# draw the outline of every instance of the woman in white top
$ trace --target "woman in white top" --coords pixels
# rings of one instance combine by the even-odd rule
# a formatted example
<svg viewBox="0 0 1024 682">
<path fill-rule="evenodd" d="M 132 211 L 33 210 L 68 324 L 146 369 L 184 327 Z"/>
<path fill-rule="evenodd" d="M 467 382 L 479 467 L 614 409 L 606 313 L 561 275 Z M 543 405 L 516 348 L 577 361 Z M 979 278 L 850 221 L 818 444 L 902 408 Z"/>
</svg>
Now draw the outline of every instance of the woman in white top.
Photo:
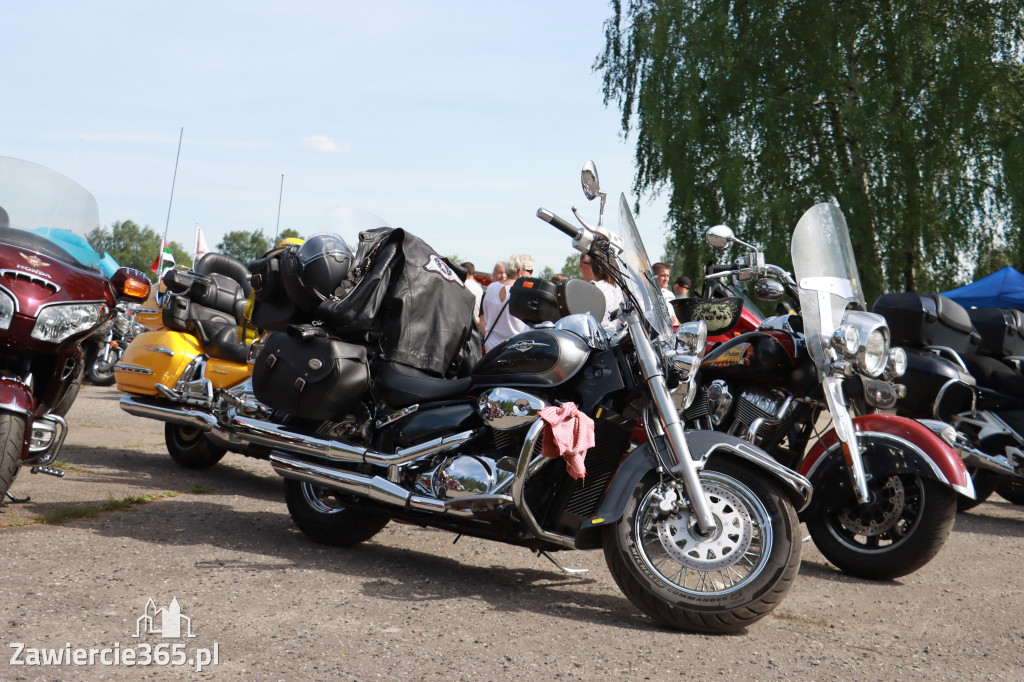
<svg viewBox="0 0 1024 682">
<path fill-rule="evenodd" d="M 511 315 L 507 306 L 512 285 L 520 277 L 531 276 L 533 272 L 534 262 L 531 256 L 524 254 L 517 254 L 510 257 L 505 266 L 506 280 L 492 282 L 485 291 L 482 305 L 486 328 L 484 343 L 485 350 L 493 348 L 509 337 L 530 329 L 528 324 Z"/>
</svg>

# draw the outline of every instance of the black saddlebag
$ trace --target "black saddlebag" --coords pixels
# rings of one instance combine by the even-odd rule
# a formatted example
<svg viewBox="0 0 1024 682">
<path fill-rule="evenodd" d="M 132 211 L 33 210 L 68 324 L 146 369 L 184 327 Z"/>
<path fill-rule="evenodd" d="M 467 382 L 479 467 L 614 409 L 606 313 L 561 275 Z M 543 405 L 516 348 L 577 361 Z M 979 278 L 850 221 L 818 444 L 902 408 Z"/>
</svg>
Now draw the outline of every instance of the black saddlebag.
<svg viewBox="0 0 1024 682">
<path fill-rule="evenodd" d="M 270 334 L 254 365 L 252 380 L 255 396 L 260 402 L 293 415 L 314 419 L 326 419 L 345 416 L 361 398 L 368 385 L 369 373 L 365 348 L 327 336 L 325 331 L 318 327 L 296 325 Z"/>
<path fill-rule="evenodd" d="M 913 292 L 883 294 L 875 303 L 873 311 L 886 317 L 892 337 L 892 344 L 898 346 L 917 347 L 934 346 L 950 348 L 963 357 L 975 354 L 981 338 L 973 326 L 966 310 L 956 302 L 939 294 L 921 294 Z"/>
<path fill-rule="evenodd" d="M 981 342 L 978 348 L 978 353 L 998 358 L 1013 356 L 1024 356 L 1024 314 L 1019 310 L 995 308 L 981 308 L 968 310 L 971 321 L 981 336 Z"/>
<path fill-rule="evenodd" d="M 509 308 L 510 314 L 529 324 L 536 324 L 547 321 L 554 322 L 561 318 L 572 314 L 589 313 L 599 321 L 603 319 L 606 302 L 603 294 L 596 286 L 583 280 L 569 279 L 556 283 L 539 278 L 518 278 L 511 286 Z"/>
</svg>

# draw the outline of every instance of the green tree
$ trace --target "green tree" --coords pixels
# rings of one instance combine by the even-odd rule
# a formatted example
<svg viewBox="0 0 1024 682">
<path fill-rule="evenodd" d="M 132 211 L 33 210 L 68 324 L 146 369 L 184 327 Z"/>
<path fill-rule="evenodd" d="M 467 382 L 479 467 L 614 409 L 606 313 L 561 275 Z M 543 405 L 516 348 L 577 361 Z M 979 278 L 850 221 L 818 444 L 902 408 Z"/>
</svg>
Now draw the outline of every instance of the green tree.
<svg viewBox="0 0 1024 682">
<path fill-rule="evenodd" d="M 281 231 L 278 237 L 278 243 L 284 240 L 289 238 L 304 239 L 304 237 L 296 230 L 292 228 L 288 228 Z"/>
<path fill-rule="evenodd" d="M 535 274 L 534 276 L 544 279 L 549 280 L 556 274 L 554 270 L 549 266 L 545 266 L 540 272 L 539 274 Z"/>
<path fill-rule="evenodd" d="M 882 290 L 931 290 L 948 288 L 968 274 L 961 263 L 975 261 L 981 246 L 1000 237 L 1014 247 L 1018 262 L 1024 252 L 1018 229 L 1024 201 L 1024 150 L 1022 117 L 1024 0 L 952 0 L 940 4 L 893 0 L 743 0 L 727 3 L 704 0 L 613 0 L 614 16 L 605 23 L 606 48 L 594 64 L 603 77 L 605 101 L 617 103 L 626 132 L 636 125 L 637 192 L 670 191 L 671 253 L 684 253 L 682 270 L 696 274 L 709 254 L 701 235 L 710 224 L 729 223 L 743 239 L 766 245 L 768 261 L 788 266 L 790 234 L 802 212 L 819 201 L 836 201 L 846 215 L 869 304 Z"/>
<path fill-rule="evenodd" d="M 263 234 L 262 230 L 254 230 L 250 232 L 239 230 L 226 233 L 215 249 L 219 252 L 231 256 L 245 263 L 263 256 L 272 246 L 268 238 Z"/>
<path fill-rule="evenodd" d="M 567 258 L 560 272 L 570 278 L 582 278 L 582 273 L 579 264 L 581 254 L 579 252 L 575 252 Z"/>
<path fill-rule="evenodd" d="M 101 253 L 106 252 L 121 266 L 135 268 L 150 275 L 150 269 L 157 257 L 162 239 L 162 234 L 148 226 L 142 227 L 130 220 L 113 222 L 110 228 L 96 228 L 87 235 L 87 239 L 92 247 Z M 179 243 L 172 241 L 167 244 L 171 249 L 177 264 L 191 264 L 191 254 Z"/>
</svg>

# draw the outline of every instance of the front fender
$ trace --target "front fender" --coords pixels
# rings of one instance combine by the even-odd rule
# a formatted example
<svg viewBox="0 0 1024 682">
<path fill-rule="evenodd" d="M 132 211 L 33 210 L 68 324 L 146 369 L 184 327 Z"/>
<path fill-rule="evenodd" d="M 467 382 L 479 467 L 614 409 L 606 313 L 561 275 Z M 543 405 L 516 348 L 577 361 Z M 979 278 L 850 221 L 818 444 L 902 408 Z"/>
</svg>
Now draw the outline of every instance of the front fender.
<svg viewBox="0 0 1024 682">
<path fill-rule="evenodd" d="M 641 479 L 659 466 L 659 460 L 648 442 L 633 450 L 622 463 L 610 482 L 602 503 L 594 516 L 582 522 L 575 537 L 576 549 L 593 549 L 601 546 L 601 532 L 604 527 L 617 523 L 621 518 L 628 500 Z M 686 436 L 692 458 L 703 465 L 711 456 L 727 455 L 741 458 L 763 468 L 784 483 L 783 489 L 799 512 L 808 505 L 812 492 L 812 486 L 804 477 L 784 467 L 758 448 L 739 438 L 715 431 L 687 431 Z"/>
<path fill-rule="evenodd" d="M 36 402 L 32 389 L 16 376 L 4 375 L 0 377 L 0 411 L 5 411 L 23 414 L 31 421 L 36 407 Z"/>
<path fill-rule="evenodd" d="M 855 417 L 853 421 L 858 440 L 862 446 L 870 444 L 897 451 L 900 455 L 887 457 L 875 456 L 865 463 L 869 474 L 882 475 L 914 473 L 937 481 L 972 499 L 975 495 L 972 481 L 960 457 L 945 441 L 924 425 L 914 420 L 887 414 L 869 414 Z M 799 473 L 813 481 L 816 473 L 831 453 L 839 449 L 839 439 L 833 428 L 815 443 L 799 467 Z"/>
</svg>

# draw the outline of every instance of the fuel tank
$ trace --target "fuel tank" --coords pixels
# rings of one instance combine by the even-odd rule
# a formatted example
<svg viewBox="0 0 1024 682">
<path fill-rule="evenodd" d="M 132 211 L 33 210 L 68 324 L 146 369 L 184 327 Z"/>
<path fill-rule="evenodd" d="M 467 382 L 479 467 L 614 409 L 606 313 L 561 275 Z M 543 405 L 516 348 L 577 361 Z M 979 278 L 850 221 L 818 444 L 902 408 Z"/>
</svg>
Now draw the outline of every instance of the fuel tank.
<svg viewBox="0 0 1024 682">
<path fill-rule="evenodd" d="M 556 386 L 570 380 L 584 365 L 592 350 L 580 336 L 572 332 L 558 329 L 538 329 L 524 332 L 509 338 L 488 352 L 475 368 L 473 375 L 473 386 Z"/>
<path fill-rule="evenodd" d="M 795 341 L 789 333 L 778 330 L 759 330 L 742 334 L 721 344 L 708 353 L 702 363 L 701 372 L 710 378 L 721 378 L 738 377 L 778 382 L 782 376 L 786 376 L 798 366 Z"/>
</svg>

